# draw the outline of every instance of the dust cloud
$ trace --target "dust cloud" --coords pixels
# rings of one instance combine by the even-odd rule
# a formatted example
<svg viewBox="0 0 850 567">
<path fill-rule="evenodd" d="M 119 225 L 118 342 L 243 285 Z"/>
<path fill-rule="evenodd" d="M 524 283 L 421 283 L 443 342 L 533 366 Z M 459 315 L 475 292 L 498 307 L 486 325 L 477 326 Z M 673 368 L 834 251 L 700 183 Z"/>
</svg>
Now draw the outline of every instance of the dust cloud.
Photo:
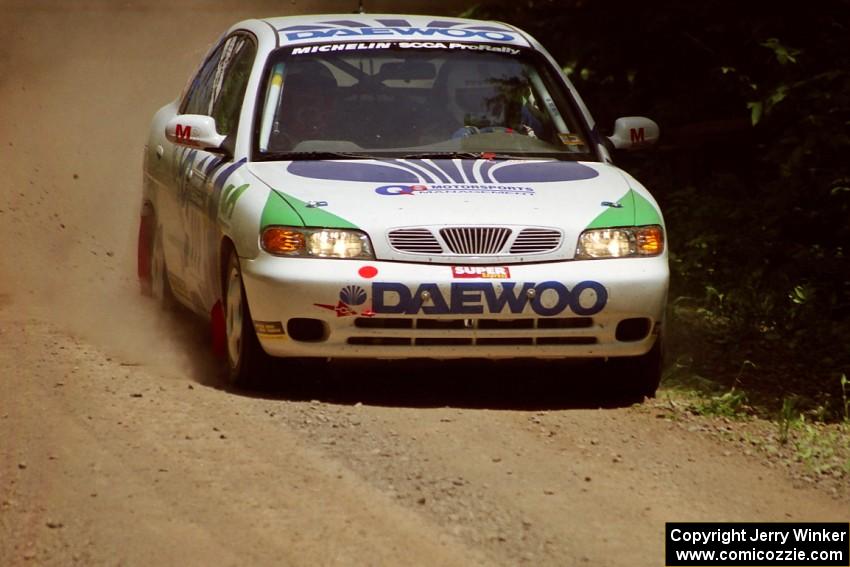
<svg viewBox="0 0 850 567">
<path fill-rule="evenodd" d="M 295 2 L 254 1 L 242 2 L 192 0 L 176 4 L 166 0 L 116 2 L 83 0 L 79 2 L 0 0 L 0 35 L 0 160 L 4 181 L 0 188 L 0 325 L 6 311 L 27 318 L 49 321 L 132 363 L 152 364 L 179 372 L 211 372 L 204 325 L 160 313 L 152 301 L 140 296 L 136 276 L 136 240 L 141 197 L 142 155 L 150 120 L 158 108 L 176 98 L 210 46 L 233 23 L 251 17 L 323 12 L 352 12 L 358 5 L 352 1 Z M 453 13 L 446 2 L 364 2 L 369 12 L 396 11 Z"/>
</svg>

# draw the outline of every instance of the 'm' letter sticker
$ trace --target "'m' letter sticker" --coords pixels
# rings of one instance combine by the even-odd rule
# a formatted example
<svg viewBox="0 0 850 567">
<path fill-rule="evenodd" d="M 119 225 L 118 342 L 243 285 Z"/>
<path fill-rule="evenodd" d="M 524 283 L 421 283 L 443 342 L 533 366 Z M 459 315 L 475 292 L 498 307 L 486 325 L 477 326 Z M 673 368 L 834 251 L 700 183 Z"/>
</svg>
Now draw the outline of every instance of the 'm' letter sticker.
<svg viewBox="0 0 850 567">
<path fill-rule="evenodd" d="M 630 133 L 631 143 L 640 143 L 645 141 L 645 131 L 643 127 L 637 129 L 634 128 L 630 129 Z"/>
<path fill-rule="evenodd" d="M 184 126 L 177 123 L 175 133 L 175 137 L 180 140 L 191 140 L 191 126 Z M 632 130 L 632 138 L 634 141 L 634 130 Z"/>
</svg>

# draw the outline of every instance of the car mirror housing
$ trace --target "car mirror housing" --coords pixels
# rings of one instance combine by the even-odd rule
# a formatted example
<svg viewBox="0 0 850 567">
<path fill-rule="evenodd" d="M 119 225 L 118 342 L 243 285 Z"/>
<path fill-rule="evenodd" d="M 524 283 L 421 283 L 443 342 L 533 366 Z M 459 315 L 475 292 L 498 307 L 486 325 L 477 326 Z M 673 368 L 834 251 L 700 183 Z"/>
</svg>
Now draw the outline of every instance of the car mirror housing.
<svg viewBox="0 0 850 567">
<path fill-rule="evenodd" d="M 632 116 L 619 118 L 615 121 L 613 134 L 608 138 L 615 149 L 632 150 L 641 149 L 655 144 L 659 137 L 659 128 L 656 122 L 646 117 Z"/>
<path fill-rule="evenodd" d="M 166 138 L 173 143 L 184 146 L 214 152 L 223 152 L 227 150 L 223 147 L 227 136 L 219 134 L 217 130 L 215 119 L 209 116 L 186 114 L 174 116 L 167 124 L 165 130 Z"/>
</svg>

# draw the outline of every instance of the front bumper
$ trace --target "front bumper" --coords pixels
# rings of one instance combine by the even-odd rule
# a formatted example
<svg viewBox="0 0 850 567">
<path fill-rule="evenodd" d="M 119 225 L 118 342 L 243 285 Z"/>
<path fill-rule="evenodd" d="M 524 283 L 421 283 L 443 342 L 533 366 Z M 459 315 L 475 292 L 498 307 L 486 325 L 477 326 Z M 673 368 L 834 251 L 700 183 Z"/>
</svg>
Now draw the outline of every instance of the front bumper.
<svg viewBox="0 0 850 567">
<path fill-rule="evenodd" d="M 272 356 L 367 358 L 457 358 L 476 357 L 499 358 L 576 358 L 632 356 L 644 354 L 653 346 L 661 329 L 669 278 L 667 257 L 637 258 L 458 268 L 447 265 L 417 264 L 395 262 L 280 258 L 262 253 L 255 259 L 241 259 L 247 298 L 261 345 Z"/>
</svg>

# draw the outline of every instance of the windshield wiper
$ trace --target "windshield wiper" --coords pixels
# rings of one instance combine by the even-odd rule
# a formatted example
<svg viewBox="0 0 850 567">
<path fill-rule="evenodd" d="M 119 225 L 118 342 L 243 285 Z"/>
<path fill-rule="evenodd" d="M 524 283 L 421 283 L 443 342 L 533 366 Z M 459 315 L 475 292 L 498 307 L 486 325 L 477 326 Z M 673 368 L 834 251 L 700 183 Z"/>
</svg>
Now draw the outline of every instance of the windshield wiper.
<svg viewBox="0 0 850 567">
<path fill-rule="evenodd" d="M 513 154 L 483 151 L 479 152 L 447 151 L 434 151 L 398 154 L 390 152 L 380 155 L 365 153 L 339 152 L 332 151 L 291 151 L 287 152 L 271 152 L 260 154 L 258 161 L 277 161 L 322 160 L 345 159 L 363 160 L 368 159 L 447 159 L 488 160 L 507 160 L 546 159 L 580 161 L 582 156 L 570 154 L 545 152 L 541 153 L 527 153 Z"/>
<path fill-rule="evenodd" d="M 288 152 L 271 152 L 261 154 L 261 160 L 266 161 L 284 160 L 287 161 L 310 160 L 343 159 L 374 159 L 374 156 L 366 154 L 344 152 L 324 151 L 292 151 Z"/>
<path fill-rule="evenodd" d="M 522 160 L 535 159 L 533 160 L 546 159 L 577 161 L 581 160 L 583 156 L 560 153 L 545 152 L 531 153 L 520 153 L 514 154 L 484 151 L 478 152 L 466 152 L 439 151 L 435 152 L 426 152 L 405 154 L 395 158 L 398 159 L 473 159 L 496 160 Z"/>
<path fill-rule="evenodd" d="M 489 160 L 496 159 L 502 160 L 509 159 L 522 159 L 527 156 L 490 152 L 471 152 L 449 151 L 433 151 L 429 152 L 424 152 L 405 154 L 396 159 L 485 159 Z"/>
</svg>

